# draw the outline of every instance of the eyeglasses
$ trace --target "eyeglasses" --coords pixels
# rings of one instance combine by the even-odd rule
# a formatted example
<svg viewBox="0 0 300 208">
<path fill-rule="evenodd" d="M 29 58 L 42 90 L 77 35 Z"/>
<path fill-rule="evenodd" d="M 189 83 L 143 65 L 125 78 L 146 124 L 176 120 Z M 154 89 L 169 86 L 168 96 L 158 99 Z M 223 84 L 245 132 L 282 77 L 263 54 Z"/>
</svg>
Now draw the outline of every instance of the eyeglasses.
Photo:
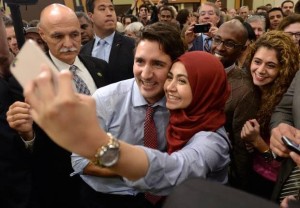
<svg viewBox="0 0 300 208">
<path fill-rule="evenodd" d="M 294 36 L 296 39 L 300 39 L 300 32 L 294 32 L 296 33 L 292 32 L 284 32 L 287 34 L 291 36 Z"/>
<path fill-rule="evenodd" d="M 239 44 L 235 43 L 232 41 L 224 40 L 226 41 L 224 41 L 219 38 L 216 38 L 216 37 L 211 40 L 213 40 L 213 44 L 218 45 L 222 44 L 221 43 L 228 49 L 233 49 L 241 46 L 245 46 L 243 44 Z"/>
</svg>

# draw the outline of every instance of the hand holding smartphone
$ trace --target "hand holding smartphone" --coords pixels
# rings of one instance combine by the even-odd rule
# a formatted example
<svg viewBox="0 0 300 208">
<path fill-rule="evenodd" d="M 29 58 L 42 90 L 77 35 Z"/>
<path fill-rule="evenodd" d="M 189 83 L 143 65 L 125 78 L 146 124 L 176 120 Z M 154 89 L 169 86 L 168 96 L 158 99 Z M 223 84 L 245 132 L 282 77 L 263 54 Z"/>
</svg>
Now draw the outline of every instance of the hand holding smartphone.
<svg viewBox="0 0 300 208">
<path fill-rule="evenodd" d="M 58 73 L 58 71 L 54 64 L 52 62 L 40 48 L 37 44 L 37 43 L 32 40 L 27 40 L 23 46 L 20 51 L 11 64 L 10 68 L 12 73 L 23 88 L 27 85 L 29 81 L 33 80 L 35 78 L 40 74 L 41 70 L 41 65 L 45 64 L 46 65 L 51 68 L 52 72 L 54 73 Z"/>
<path fill-rule="evenodd" d="M 300 154 L 300 145 L 298 144 L 297 144 L 287 137 L 286 136 L 282 136 L 282 140 L 285 145 L 286 145 L 288 149 L 297 153 L 298 154 Z"/>
</svg>

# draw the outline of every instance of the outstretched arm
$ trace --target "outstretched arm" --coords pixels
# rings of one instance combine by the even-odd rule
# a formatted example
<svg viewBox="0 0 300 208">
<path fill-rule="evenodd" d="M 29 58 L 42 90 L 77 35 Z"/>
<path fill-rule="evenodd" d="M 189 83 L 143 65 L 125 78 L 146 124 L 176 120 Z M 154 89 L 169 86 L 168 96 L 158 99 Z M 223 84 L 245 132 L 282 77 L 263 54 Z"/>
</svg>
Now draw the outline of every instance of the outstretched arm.
<svg viewBox="0 0 300 208">
<path fill-rule="evenodd" d="M 89 96 L 76 94 L 73 90 L 72 83 L 72 75 L 68 72 L 62 72 L 56 77 L 58 81 L 55 87 L 52 81 L 53 77 L 51 70 L 44 65 L 44 69 L 40 75 L 25 88 L 25 96 L 28 102 L 31 106 L 31 113 L 34 120 L 38 125 L 42 127 L 52 140 L 62 147 L 70 151 L 86 157 L 92 161 L 98 148 L 106 145 L 109 141 L 109 136 L 99 127 L 96 115 L 96 108 L 94 99 Z M 117 163 L 109 169 L 114 172 L 131 180 L 136 180 L 146 175 L 149 165 L 147 156 L 143 149 L 120 141 L 120 157 Z"/>
</svg>

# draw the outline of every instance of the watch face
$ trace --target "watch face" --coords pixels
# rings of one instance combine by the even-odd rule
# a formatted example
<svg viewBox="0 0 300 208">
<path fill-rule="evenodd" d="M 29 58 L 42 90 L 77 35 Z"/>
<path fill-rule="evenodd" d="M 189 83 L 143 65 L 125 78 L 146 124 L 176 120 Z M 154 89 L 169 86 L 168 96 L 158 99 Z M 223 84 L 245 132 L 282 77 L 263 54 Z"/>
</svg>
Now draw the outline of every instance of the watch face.
<svg viewBox="0 0 300 208">
<path fill-rule="evenodd" d="M 101 155 L 100 160 L 100 164 L 106 167 L 109 167 L 113 165 L 118 161 L 119 157 L 119 148 L 110 148 L 102 154 L 104 155 Z"/>
</svg>

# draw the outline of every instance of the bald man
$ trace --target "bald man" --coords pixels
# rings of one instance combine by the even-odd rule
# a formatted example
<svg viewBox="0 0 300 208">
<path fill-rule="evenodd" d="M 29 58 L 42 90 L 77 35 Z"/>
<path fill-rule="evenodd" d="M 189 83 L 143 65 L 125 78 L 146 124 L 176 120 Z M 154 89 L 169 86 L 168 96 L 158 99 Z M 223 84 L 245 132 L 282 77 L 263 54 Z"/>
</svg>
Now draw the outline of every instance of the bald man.
<svg viewBox="0 0 300 208">
<path fill-rule="evenodd" d="M 252 80 L 247 75 L 244 70 L 241 70 L 236 64 L 237 59 L 241 56 L 246 48 L 247 35 L 247 31 L 239 20 L 232 20 L 222 24 L 215 35 L 212 42 L 212 54 L 219 58 L 223 65 L 227 74 L 228 82 L 231 87 L 231 94 L 225 105 L 226 121 L 225 126 L 233 145 L 233 158 L 232 158 L 229 176 L 229 181 L 231 186 L 247 191 L 249 191 L 249 175 L 252 169 L 251 163 L 251 159 L 248 152 L 245 147 L 245 145 L 240 136 L 242 128 L 245 122 L 255 117 L 258 106 L 258 102 L 256 94 L 252 85 Z"/>
<path fill-rule="evenodd" d="M 38 200 L 39 206 L 44 208 L 51 207 L 73 207 L 71 208 L 81 207 L 78 200 L 79 196 L 79 185 L 80 181 L 79 177 L 71 177 L 70 175 L 73 171 L 71 164 L 70 157 L 71 153 L 64 150 L 51 141 L 49 137 L 38 127 L 32 124 L 32 120 L 28 110 L 30 106 L 23 102 L 16 102 L 11 105 L 7 114 L 7 118 L 9 125 L 17 131 L 22 137 L 25 140 L 33 143 L 33 153 L 34 160 L 33 164 L 34 184 L 34 190 Z M 64 5 L 58 4 L 51 4 L 44 9 L 41 13 L 39 28 L 39 32 L 42 38 L 47 44 L 49 48 L 47 54 L 59 70 L 68 70 L 73 65 L 77 67 L 76 75 L 80 77 L 88 89 L 85 93 L 92 94 L 98 88 L 106 85 L 105 77 L 108 64 L 104 61 L 96 58 L 78 55 L 81 45 L 81 36 L 80 25 L 77 17 L 73 11 Z M 27 120 L 22 119 L 26 116 Z"/>
</svg>

